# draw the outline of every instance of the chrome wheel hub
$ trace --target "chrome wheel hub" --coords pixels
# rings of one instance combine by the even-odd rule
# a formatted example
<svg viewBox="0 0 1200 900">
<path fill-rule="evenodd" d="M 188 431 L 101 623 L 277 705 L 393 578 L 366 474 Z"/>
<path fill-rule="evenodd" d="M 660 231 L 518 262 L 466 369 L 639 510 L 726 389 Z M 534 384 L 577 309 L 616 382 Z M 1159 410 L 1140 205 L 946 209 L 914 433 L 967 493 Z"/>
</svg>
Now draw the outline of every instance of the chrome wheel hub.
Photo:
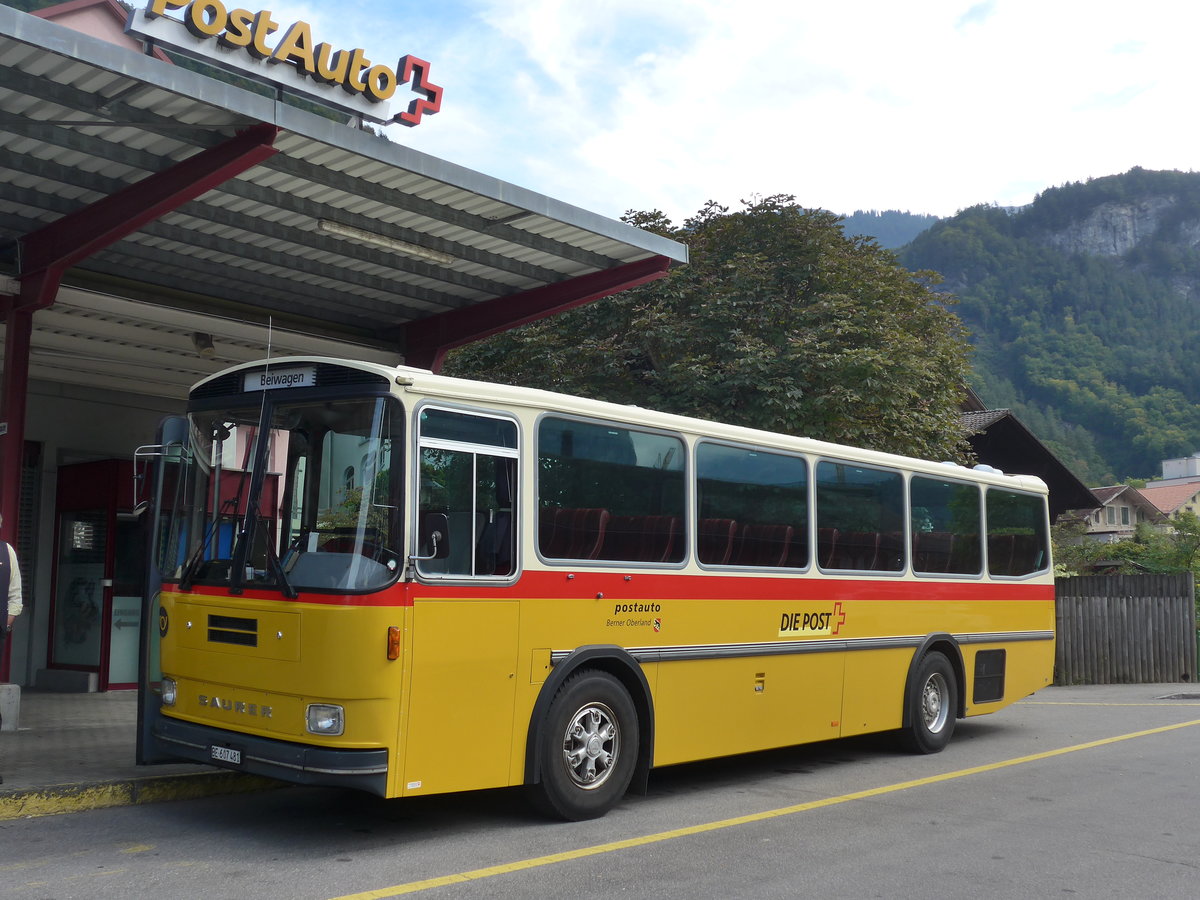
<svg viewBox="0 0 1200 900">
<path fill-rule="evenodd" d="M 577 711 L 568 724 L 563 741 L 563 757 L 568 772 L 574 784 L 585 789 L 595 789 L 604 783 L 611 774 L 620 749 L 620 737 L 615 716 L 610 708 L 600 703 L 591 703 Z"/>
<path fill-rule="evenodd" d="M 946 703 L 948 695 L 948 686 L 944 677 L 938 672 L 929 677 L 923 688 L 921 702 L 921 710 L 926 728 L 932 733 L 940 733 L 948 721 L 949 711 Z"/>
</svg>

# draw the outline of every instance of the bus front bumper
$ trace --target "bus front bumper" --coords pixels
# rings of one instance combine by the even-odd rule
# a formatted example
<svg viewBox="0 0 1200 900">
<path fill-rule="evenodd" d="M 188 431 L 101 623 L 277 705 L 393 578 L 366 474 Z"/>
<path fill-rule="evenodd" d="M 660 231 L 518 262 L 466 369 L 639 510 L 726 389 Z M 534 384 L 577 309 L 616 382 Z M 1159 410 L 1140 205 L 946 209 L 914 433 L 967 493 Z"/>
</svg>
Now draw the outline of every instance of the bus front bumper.
<svg viewBox="0 0 1200 900">
<path fill-rule="evenodd" d="M 170 718 L 159 715 L 153 725 L 152 733 L 162 752 L 189 761 L 208 764 L 236 771 L 265 776 L 302 785 L 347 787 L 365 791 L 382 797 L 387 795 L 388 754 L 386 749 L 346 750 L 322 748 L 237 733 Z"/>
</svg>

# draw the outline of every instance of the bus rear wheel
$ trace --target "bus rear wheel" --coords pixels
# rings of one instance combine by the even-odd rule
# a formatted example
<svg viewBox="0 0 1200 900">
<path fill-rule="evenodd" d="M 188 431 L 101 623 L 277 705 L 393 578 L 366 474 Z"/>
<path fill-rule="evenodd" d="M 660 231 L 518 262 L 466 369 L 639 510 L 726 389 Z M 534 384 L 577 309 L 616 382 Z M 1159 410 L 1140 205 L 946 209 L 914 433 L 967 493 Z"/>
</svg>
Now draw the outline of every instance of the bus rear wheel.
<svg viewBox="0 0 1200 900">
<path fill-rule="evenodd" d="M 928 754 L 939 752 L 948 744 L 955 727 L 957 707 L 957 684 L 952 666 L 944 654 L 932 651 L 922 659 L 906 700 L 909 723 L 901 732 L 901 744 L 910 752 Z"/>
<path fill-rule="evenodd" d="M 540 782 L 534 786 L 533 800 L 540 810 L 549 815 L 572 821 L 600 817 L 616 805 L 624 795 L 632 778 L 638 753 L 639 729 L 636 711 L 628 692 L 616 678 L 603 671 L 585 670 L 569 677 L 551 703 L 540 737 L 542 766 Z"/>
</svg>

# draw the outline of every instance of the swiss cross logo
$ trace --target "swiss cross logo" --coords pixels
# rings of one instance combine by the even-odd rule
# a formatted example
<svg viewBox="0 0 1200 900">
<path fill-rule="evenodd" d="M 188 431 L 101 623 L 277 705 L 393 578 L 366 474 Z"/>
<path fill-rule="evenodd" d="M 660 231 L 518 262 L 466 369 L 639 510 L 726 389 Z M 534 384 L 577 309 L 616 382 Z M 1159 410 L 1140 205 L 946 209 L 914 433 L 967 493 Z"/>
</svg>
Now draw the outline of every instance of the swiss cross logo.
<svg viewBox="0 0 1200 900">
<path fill-rule="evenodd" d="M 846 621 L 846 614 L 843 609 L 841 601 L 835 601 L 832 617 L 832 635 L 838 635 L 840 628 Z"/>
<path fill-rule="evenodd" d="M 419 125 L 423 114 L 435 114 L 440 110 L 443 88 L 428 81 L 430 63 L 411 55 L 406 55 L 399 60 L 397 67 L 398 82 L 410 84 L 413 92 L 424 96 L 410 102 L 407 110 L 396 115 L 394 120 L 409 127 Z"/>
</svg>

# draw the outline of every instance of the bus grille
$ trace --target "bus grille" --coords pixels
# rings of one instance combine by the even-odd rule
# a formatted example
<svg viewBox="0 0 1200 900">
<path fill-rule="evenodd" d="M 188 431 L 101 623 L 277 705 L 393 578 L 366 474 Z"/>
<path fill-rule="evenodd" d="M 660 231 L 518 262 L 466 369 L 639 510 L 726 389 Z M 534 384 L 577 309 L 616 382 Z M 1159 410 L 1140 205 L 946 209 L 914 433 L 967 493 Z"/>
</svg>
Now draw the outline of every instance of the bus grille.
<svg viewBox="0 0 1200 900">
<path fill-rule="evenodd" d="M 258 623 L 256 619 L 243 618 L 220 615 L 208 615 L 208 638 L 210 642 L 231 644 L 240 646 L 257 647 L 258 643 Z"/>
</svg>

